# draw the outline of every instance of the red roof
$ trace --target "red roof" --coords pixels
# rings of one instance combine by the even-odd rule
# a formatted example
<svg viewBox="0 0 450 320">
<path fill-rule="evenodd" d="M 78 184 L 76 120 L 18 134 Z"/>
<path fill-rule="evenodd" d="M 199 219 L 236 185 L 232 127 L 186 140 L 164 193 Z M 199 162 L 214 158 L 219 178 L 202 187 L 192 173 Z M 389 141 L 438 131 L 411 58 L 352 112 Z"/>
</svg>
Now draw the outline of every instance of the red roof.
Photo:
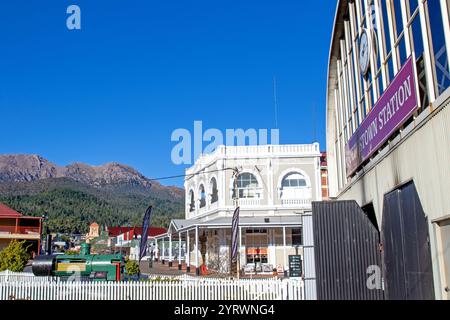
<svg viewBox="0 0 450 320">
<path fill-rule="evenodd" d="M 0 217 L 14 217 L 14 218 L 18 217 L 22 217 L 22 214 L 12 209 L 1 203 L 0 204 Z"/>
<path fill-rule="evenodd" d="M 128 232 L 132 229 L 134 234 L 141 235 L 142 233 L 142 227 L 108 227 L 108 232 L 111 237 L 116 237 L 121 234 Z M 156 236 L 167 232 L 167 229 L 160 227 L 150 227 L 148 231 L 148 236 Z"/>
</svg>

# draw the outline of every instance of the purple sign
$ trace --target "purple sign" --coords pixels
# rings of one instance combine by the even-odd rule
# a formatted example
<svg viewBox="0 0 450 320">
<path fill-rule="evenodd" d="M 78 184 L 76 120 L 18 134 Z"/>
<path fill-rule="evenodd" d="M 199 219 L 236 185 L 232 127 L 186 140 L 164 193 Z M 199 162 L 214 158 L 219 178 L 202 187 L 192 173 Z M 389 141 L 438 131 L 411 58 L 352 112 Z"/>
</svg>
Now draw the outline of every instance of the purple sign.
<svg viewBox="0 0 450 320">
<path fill-rule="evenodd" d="M 363 162 L 367 159 L 388 139 L 390 135 L 402 125 L 414 112 L 417 108 L 418 103 L 417 94 L 414 60 L 412 55 L 405 64 L 372 109 L 352 136 L 346 146 L 345 155 L 347 177 L 350 176 L 359 166 Z"/>
</svg>

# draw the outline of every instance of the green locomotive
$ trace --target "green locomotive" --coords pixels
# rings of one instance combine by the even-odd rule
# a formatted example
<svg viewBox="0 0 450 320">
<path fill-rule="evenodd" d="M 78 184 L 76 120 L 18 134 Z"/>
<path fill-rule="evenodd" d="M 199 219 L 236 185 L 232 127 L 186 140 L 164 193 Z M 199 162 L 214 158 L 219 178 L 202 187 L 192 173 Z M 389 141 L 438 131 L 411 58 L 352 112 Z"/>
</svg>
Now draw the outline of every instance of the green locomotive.
<svg viewBox="0 0 450 320">
<path fill-rule="evenodd" d="M 81 245 L 80 255 L 53 255 L 39 256 L 33 261 L 32 270 L 35 276 L 56 276 L 64 280 L 97 281 L 121 281 L 123 278 L 125 263 L 123 255 L 119 254 L 99 255 L 90 253 L 90 244 L 85 243 Z"/>
</svg>

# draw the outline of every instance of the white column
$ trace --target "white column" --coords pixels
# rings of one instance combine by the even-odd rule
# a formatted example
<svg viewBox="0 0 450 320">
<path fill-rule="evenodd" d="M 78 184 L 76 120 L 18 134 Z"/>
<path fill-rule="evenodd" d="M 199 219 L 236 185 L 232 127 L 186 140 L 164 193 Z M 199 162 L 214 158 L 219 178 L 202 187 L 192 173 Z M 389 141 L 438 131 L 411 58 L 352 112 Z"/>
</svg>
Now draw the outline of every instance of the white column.
<svg viewBox="0 0 450 320">
<path fill-rule="evenodd" d="M 181 257 L 181 234 L 179 231 L 178 236 L 179 236 L 178 245 L 178 258 L 179 270 L 181 267 L 181 260 L 182 262 Z"/>
<path fill-rule="evenodd" d="M 199 256 L 198 258 L 199 245 L 198 240 L 199 242 L 198 231 L 198 226 L 196 226 L 195 233 L 195 253 L 196 271 L 196 275 L 199 269 Z"/>
<path fill-rule="evenodd" d="M 242 227 L 239 227 L 239 251 L 238 253 L 240 261 L 239 262 L 239 267 L 241 268 L 245 261 L 242 256 Z"/>
<path fill-rule="evenodd" d="M 275 268 L 277 265 L 276 252 L 275 233 L 275 229 L 271 228 L 269 230 L 268 228 L 269 236 L 269 247 L 268 258 L 269 264 L 270 264 Z"/>
<path fill-rule="evenodd" d="M 165 238 L 162 238 L 162 250 L 161 259 L 163 262 L 164 264 L 165 256 Z"/>
<path fill-rule="evenodd" d="M 186 270 L 188 271 L 190 268 L 190 243 L 189 230 L 187 230 L 186 233 L 186 250 L 185 254 Z"/>
<path fill-rule="evenodd" d="M 155 238 L 155 253 L 154 258 L 155 260 L 159 258 L 159 255 L 158 242 L 157 238 Z"/>
<path fill-rule="evenodd" d="M 169 267 L 173 266 L 172 265 L 173 258 L 172 247 L 172 233 L 169 233 Z"/>
<path fill-rule="evenodd" d="M 286 270 L 287 265 L 287 261 L 286 246 L 286 228 L 287 227 L 283 226 L 283 244 L 284 260 L 284 269 Z"/>
<path fill-rule="evenodd" d="M 272 169 L 273 168 L 273 164 L 271 164 L 271 161 L 277 161 L 272 158 L 268 158 L 266 162 L 266 167 L 268 174 L 267 178 L 268 180 L 268 205 L 273 207 L 274 203 L 274 199 L 276 199 L 276 195 L 274 190 L 276 190 L 276 186 L 274 189 L 274 173 Z"/>
</svg>

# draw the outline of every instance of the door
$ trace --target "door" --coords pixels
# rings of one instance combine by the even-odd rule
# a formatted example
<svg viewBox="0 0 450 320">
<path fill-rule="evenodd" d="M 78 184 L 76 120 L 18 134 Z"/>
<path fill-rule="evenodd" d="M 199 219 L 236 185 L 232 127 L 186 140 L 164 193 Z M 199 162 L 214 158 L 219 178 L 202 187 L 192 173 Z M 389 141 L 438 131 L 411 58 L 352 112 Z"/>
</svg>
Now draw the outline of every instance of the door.
<svg viewBox="0 0 450 320">
<path fill-rule="evenodd" d="M 385 293 L 387 299 L 402 300 L 434 299 L 434 289 L 430 246 L 429 239 L 428 222 L 422 207 L 415 185 L 411 182 L 385 195 L 383 209 L 382 237 L 383 251 L 383 260 L 385 279 Z"/>
<path fill-rule="evenodd" d="M 450 219 L 444 220 L 446 221 L 439 222 L 440 245 L 440 249 L 441 253 L 443 270 L 443 285 L 444 299 L 450 300 Z"/>
</svg>

